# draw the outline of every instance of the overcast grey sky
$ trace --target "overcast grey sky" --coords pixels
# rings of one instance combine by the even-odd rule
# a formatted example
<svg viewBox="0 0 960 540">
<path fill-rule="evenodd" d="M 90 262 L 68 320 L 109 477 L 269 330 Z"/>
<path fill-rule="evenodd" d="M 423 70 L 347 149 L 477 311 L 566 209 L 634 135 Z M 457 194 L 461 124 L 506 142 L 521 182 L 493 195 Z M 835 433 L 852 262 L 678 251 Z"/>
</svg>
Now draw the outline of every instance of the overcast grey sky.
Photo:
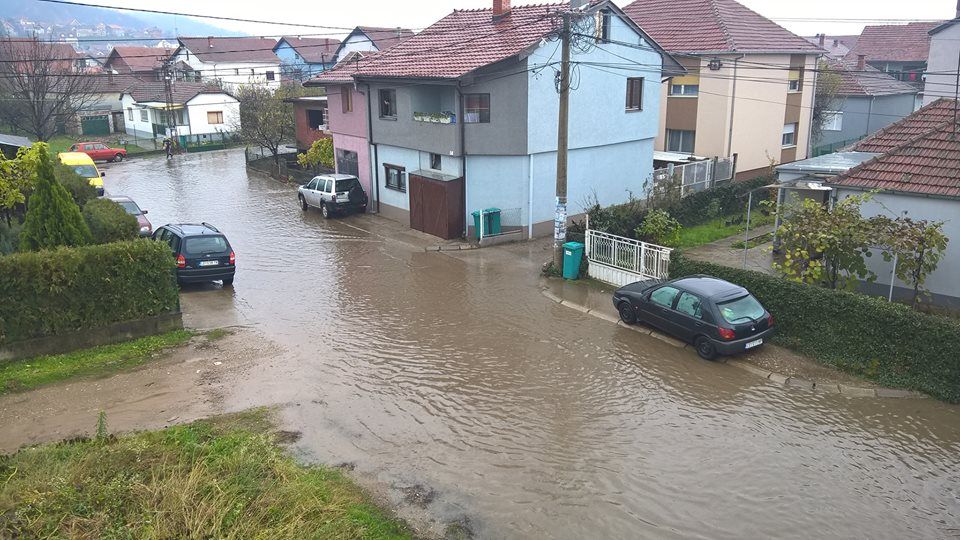
<svg viewBox="0 0 960 540">
<path fill-rule="evenodd" d="M 165 10 L 181 12 L 289 22 L 299 22 L 336 27 L 351 27 L 362 25 L 415 28 L 420 30 L 455 9 L 489 7 L 493 0 L 351 0 L 343 2 L 308 0 L 89 0 L 97 4 Z M 811 35 L 821 32 L 832 34 L 858 34 L 865 24 L 879 24 L 875 22 L 843 22 L 844 19 L 945 19 L 955 16 L 956 0 L 740 0 L 743 4 L 798 34 Z M 207 20 L 218 26 L 249 34 L 276 34 L 319 33 L 325 30 Z M 834 21 L 808 22 L 784 20 L 800 18 L 830 19 Z M 548 0 L 513 1 L 514 5 L 543 2 Z M 618 5 L 626 5 L 630 0 L 615 0 Z"/>
</svg>

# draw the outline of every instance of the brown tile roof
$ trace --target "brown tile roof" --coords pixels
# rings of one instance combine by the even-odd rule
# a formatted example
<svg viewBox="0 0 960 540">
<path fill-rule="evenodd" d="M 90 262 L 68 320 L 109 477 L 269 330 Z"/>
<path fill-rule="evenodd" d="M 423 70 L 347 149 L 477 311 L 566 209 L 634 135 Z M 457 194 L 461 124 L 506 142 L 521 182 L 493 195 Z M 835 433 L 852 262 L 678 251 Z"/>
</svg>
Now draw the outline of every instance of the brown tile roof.
<svg viewBox="0 0 960 540">
<path fill-rule="evenodd" d="M 755 52 L 762 53 L 785 52 L 805 52 L 811 54 L 821 52 L 818 47 L 733 0 L 637 0 L 622 8 L 637 24 L 669 52 L 684 53 L 729 52 Z"/>
<path fill-rule="evenodd" d="M 215 85 L 203 83 L 178 81 L 173 84 L 172 92 L 173 102 L 177 104 L 183 104 L 202 93 L 221 93 L 229 95 L 229 93 Z M 142 81 L 139 83 L 131 86 L 124 93 L 131 95 L 137 102 L 166 102 L 164 83 L 159 81 Z"/>
<path fill-rule="evenodd" d="M 371 60 L 373 56 L 380 54 L 376 52 L 358 51 L 353 51 L 342 59 L 333 67 L 323 72 L 314 78 L 304 82 L 304 86 L 321 86 L 324 84 L 344 84 L 353 82 L 353 76 L 361 73 L 361 67 Z"/>
<path fill-rule="evenodd" d="M 137 76 L 132 74 L 117 74 L 100 73 L 88 75 L 96 80 L 95 88 L 97 93 L 121 93 L 126 91 L 136 85 L 143 84 L 144 80 Z"/>
<path fill-rule="evenodd" d="M 923 107 L 906 117 L 891 124 L 853 145 L 850 149 L 854 151 L 881 153 L 890 151 L 908 143 L 917 137 L 934 129 L 953 122 L 954 114 L 954 100 L 942 98 Z"/>
<path fill-rule="evenodd" d="M 35 61 L 37 57 L 41 56 L 55 62 L 58 69 L 70 69 L 74 67 L 73 61 L 83 58 L 69 43 L 43 41 L 32 38 L 1 38 L 0 43 L 0 56 L 5 56 L 4 60 L 13 60 L 16 65 L 22 62 L 28 64 Z"/>
<path fill-rule="evenodd" d="M 285 42 L 291 46 L 307 63 L 325 63 L 331 61 L 340 44 L 340 40 L 329 38 L 304 38 L 288 36 L 283 36 L 280 41 Z"/>
<path fill-rule="evenodd" d="M 930 37 L 927 33 L 941 23 L 935 22 L 916 22 L 902 25 L 865 26 L 855 45 L 845 57 L 855 61 L 858 55 L 865 55 L 868 61 L 921 62 L 926 62 L 928 57 Z"/>
<path fill-rule="evenodd" d="M 130 71 L 135 72 L 142 72 L 155 70 L 160 68 L 164 59 L 168 57 L 173 53 L 173 49 L 141 46 L 116 46 L 110 53 L 105 61 L 105 65 L 119 70 L 124 66 L 114 65 L 120 58 Z"/>
<path fill-rule="evenodd" d="M 378 51 L 383 51 L 390 48 L 415 35 L 412 30 L 401 28 L 390 28 L 366 26 L 358 26 L 355 30 L 358 30 L 367 36 Z"/>
<path fill-rule="evenodd" d="M 887 74 L 868 65 L 859 70 L 855 61 L 833 59 L 829 63 L 829 67 L 837 72 L 841 78 L 841 85 L 837 94 L 844 96 L 876 96 L 919 93 L 919 89 L 915 86 L 896 79 Z"/>
<path fill-rule="evenodd" d="M 198 57 L 201 61 L 214 63 L 221 62 L 248 62 L 279 63 L 279 59 L 273 51 L 277 41 L 271 38 L 247 37 L 182 37 L 177 39 L 181 46 L 186 48 Z"/>
</svg>

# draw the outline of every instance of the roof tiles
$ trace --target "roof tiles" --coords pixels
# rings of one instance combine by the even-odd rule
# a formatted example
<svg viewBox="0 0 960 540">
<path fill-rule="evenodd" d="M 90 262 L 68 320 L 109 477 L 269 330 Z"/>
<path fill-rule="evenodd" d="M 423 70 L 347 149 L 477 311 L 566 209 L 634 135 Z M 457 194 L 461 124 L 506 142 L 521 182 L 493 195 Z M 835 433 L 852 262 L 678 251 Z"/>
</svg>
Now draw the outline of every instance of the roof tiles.
<svg viewBox="0 0 960 540">
<path fill-rule="evenodd" d="M 855 45 L 845 57 L 854 60 L 860 55 L 865 55 L 868 61 L 919 62 L 926 62 L 928 57 L 930 38 L 928 32 L 941 23 L 935 22 L 915 22 L 902 25 L 865 26 Z"/>
<path fill-rule="evenodd" d="M 832 60 L 829 64 L 831 68 L 837 71 L 841 78 L 841 84 L 837 93 L 843 96 L 877 96 L 903 94 L 915 94 L 919 91 L 917 87 L 894 78 L 887 74 L 866 64 L 862 69 L 858 69 L 856 62 L 837 60 Z"/>
<path fill-rule="evenodd" d="M 908 143 L 913 139 L 925 133 L 946 123 L 952 122 L 954 117 L 954 100 L 940 99 L 919 109 L 910 115 L 882 129 L 853 145 L 852 150 L 856 151 L 881 153 L 889 151 Z"/>
<path fill-rule="evenodd" d="M 273 50 L 278 40 L 270 38 L 248 37 L 182 37 L 178 39 L 180 44 L 198 57 L 201 61 L 214 63 L 221 62 L 249 62 L 280 63 Z"/>
<path fill-rule="evenodd" d="M 287 36 L 280 38 L 292 47 L 303 59 L 306 63 L 323 63 L 330 62 L 333 56 L 340 44 L 340 40 L 329 38 L 306 38 Z"/>
</svg>

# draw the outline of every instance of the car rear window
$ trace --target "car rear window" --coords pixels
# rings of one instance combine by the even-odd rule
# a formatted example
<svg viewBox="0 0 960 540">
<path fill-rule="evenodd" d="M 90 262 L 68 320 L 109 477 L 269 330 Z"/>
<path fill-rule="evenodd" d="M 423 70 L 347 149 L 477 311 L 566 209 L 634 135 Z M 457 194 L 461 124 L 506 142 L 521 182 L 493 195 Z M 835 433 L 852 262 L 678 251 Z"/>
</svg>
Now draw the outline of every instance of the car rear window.
<svg viewBox="0 0 960 540">
<path fill-rule="evenodd" d="M 75 172 L 82 177 L 87 178 L 91 178 L 99 176 L 94 166 L 90 165 L 80 165 L 72 167 Z"/>
<path fill-rule="evenodd" d="M 748 295 L 728 302 L 719 303 L 718 307 L 722 316 L 727 322 L 734 323 L 738 323 L 760 319 L 764 314 L 764 308 L 752 295 Z"/>
<path fill-rule="evenodd" d="M 140 215 L 141 211 L 137 204 L 131 201 L 118 201 L 117 203 L 124 208 L 127 213 L 133 215 Z"/>
<path fill-rule="evenodd" d="M 227 251 L 227 240 L 222 236 L 209 235 L 211 236 L 206 236 L 190 237 L 185 240 L 183 250 L 184 254 L 189 255 L 199 255 L 211 253 L 221 253 Z"/>
<path fill-rule="evenodd" d="M 350 179 L 336 180 L 336 192 L 340 192 L 349 191 L 358 186 L 359 186 L 357 179 Z"/>
</svg>

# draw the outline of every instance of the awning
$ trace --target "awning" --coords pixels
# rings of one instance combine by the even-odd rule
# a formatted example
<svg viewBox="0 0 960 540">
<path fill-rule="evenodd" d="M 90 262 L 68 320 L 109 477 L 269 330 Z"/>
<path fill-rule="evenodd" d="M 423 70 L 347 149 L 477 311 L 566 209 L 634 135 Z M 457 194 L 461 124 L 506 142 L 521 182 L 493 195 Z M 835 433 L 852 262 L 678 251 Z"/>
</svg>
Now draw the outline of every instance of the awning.
<svg viewBox="0 0 960 540">
<path fill-rule="evenodd" d="M 709 158 L 678 152 L 660 151 L 653 151 L 653 161 L 661 161 L 682 164 L 698 161 L 703 161 Z"/>
</svg>

